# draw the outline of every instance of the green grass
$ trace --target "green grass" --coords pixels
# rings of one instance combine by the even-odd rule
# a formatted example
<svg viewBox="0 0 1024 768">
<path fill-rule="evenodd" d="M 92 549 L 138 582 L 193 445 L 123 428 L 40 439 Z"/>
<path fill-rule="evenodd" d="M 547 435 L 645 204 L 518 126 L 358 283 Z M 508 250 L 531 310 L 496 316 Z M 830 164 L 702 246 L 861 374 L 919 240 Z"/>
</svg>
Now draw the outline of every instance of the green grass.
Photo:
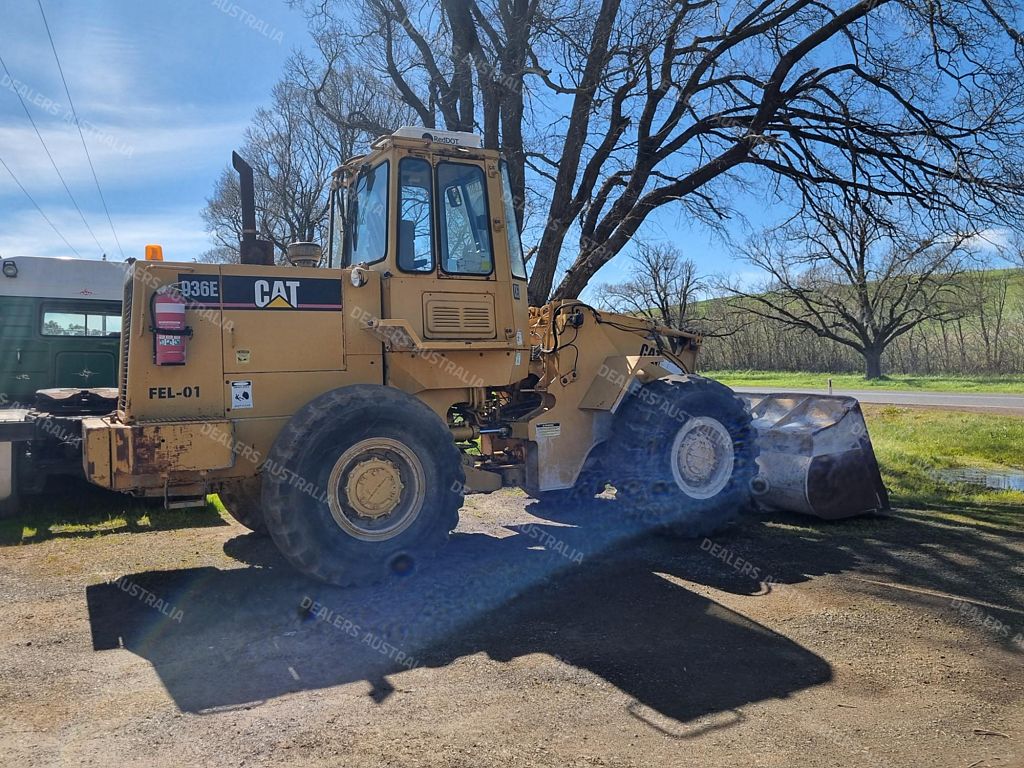
<svg viewBox="0 0 1024 768">
<path fill-rule="evenodd" d="M 216 496 L 209 497 L 206 507 L 165 510 L 160 505 L 147 504 L 133 498 L 75 484 L 75 493 L 50 494 L 26 497 L 19 512 L 11 517 L 0 518 L 0 546 L 34 543 L 57 538 L 84 538 L 118 533 L 139 532 L 224 525 L 223 508 Z"/>
<path fill-rule="evenodd" d="M 943 518 L 955 522 L 969 522 L 1024 530 L 1024 492 L 993 490 L 966 484 L 949 484 L 937 479 L 934 470 L 957 468 L 997 469 L 1006 468 L 1024 469 L 1024 418 L 982 413 L 941 411 L 865 405 L 864 410 L 873 444 L 894 506 L 927 511 L 930 516 Z"/>
<path fill-rule="evenodd" d="M 731 387 L 764 387 L 779 391 L 788 388 L 802 389 L 813 388 L 826 389 L 830 377 L 836 389 L 870 389 L 942 392 L 983 393 L 1011 393 L 1024 394 L 1024 375 L 975 376 L 925 375 L 893 375 L 870 381 L 859 374 L 836 374 L 803 372 L 744 371 L 731 370 L 727 371 L 701 371 L 702 375 L 718 380 Z"/>
</svg>

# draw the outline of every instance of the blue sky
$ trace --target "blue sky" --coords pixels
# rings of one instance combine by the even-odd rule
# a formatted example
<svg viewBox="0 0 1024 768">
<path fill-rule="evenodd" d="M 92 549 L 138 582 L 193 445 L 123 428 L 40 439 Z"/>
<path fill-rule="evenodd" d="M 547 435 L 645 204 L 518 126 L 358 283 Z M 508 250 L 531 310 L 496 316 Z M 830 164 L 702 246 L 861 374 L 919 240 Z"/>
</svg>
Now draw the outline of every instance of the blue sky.
<svg viewBox="0 0 1024 768">
<path fill-rule="evenodd" d="M 145 243 L 162 243 L 167 259 L 189 261 L 211 246 L 199 214 L 220 170 L 226 165 L 255 109 L 270 102 L 270 91 L 292 51 L 312 48 L 304 16 L 281 0 L 202 0 L 130 2 L 126 0 L 42 0 L 106 201 L 125 256 L 142 257 Z M 0 51 L 11 77 L 0 71 L 0 156 L 83 258 L 120 258 L 74 125 L 36 0 L 15 0 L 6 6 L 5 22 L 0 29 Z M 41 217 L 7 173 L 0 166 L 0 255 L 74 256 Z M 721 243 L 712 241 L 704 230 L 687 228 L 676 211 L 664 210 L 646 224 L 644 232 L 652 239 L 677 241 L 705 273 L 738 269 Z M 100 246 L 96 245 L 65 192 L 16 96 L 19 89 Z M 628 260 L 622 254 L 599 274 L 593 284 L 621 279 Z"/>
<path fill-rule="evenodd" d="M 162 243 L 167 259 L 190 260 L 210 246 L 199 213 L 221 168 L 226 165 L 256 107 L 269 102 L 269 93 L 291 51 L 310 44 L 304 17 L 280 0 L 215 1 L 125 0 L 43 0 L 43 5 L 107 203 L 125 255 L 141 257 L 145 243 Z M 36 0 L 13 0 L 5 5 L 4 25 L 0 25 L 0 50 L 14 83 L 0 71 L 0 155 L 82 257 L 99 258 L 100 253 L 65 192 L 14 92 L 19 88 L 64 177 L 108 257 L 120 259 L 73 122 L 66 120 L 67 102 Z M 0 166 L 0 255 L 73 256 Z"/>
</svg>

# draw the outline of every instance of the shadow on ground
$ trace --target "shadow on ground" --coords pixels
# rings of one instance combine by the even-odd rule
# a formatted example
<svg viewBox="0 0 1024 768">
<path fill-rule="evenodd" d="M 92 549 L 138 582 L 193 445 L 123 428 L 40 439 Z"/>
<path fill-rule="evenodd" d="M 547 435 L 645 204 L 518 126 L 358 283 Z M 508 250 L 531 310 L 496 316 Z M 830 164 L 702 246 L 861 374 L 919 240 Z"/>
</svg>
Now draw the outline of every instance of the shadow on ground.
<svg viewBox="0 0 1024 768">
<path fill-rule="evenodd" d="M 887 597 L 904 602 L 932 605 L 952 602 L 951 598 L 1009 607 L 1006 617 L 1014 625 L 1022 624 L 1024 581 L 1021 553 L 1024 541 L 1019 511 L 1015 529 L 993 528 L 987 516 L 964 511 L 958 520 L 950 521 L 934 511 L 917 509 L 831 522 L 782 513 L 773 515 L 765 521 L 763 534 L 749 526 L 737 532 L 735 548 L 760 562 L 767 560 L 769 569 L 794 557 L 800 559 L 805 543 L 812 543 L 818 551 L 833 551 L 840 560 L 854 560 L 858 565 L 856 578 L 881 581 L 892 585 Z"/>
<path fill-rule="evenodd" d="M 231 570 L 200 568 L 126 575 L 117 582 L 91 585 L 86 596 L 95 650 L 123 647 L 149 660 L 181 710 L 199 712 L 248 705 L 290 692 L 368 680 L 373 698 L 383 701 L 393 690 L 387 677 L 414 666 L 442 667 L 463 656 L 484 652 L 502 662 L 525 654 L 545 653 L 604 678 L 636 700 L 641 718 L 646 708 L 683 723 L 717 713 L 730 713 L 751 702 L 788 695 L 831 679 L 830 664 L 798 644 L 678 584 L 678 578 L 688 578 L 677 542 L 650 542 L 638 525 L 608 511 L 614 502 L 598 502 L 578 511 L 578 525 L 543 520 L 507 528 L 504 538 L 481 533 L 456 533 L 441 558 L 387 585 L 356 589 L 331 588 L 299 577 L 282 562 L 270 542 L 250 534 L 229 540 L 224 550 L 249 566 Z M 689 541 L 690 558 L 708 558 Z M 828 558 L 830 571 L 840 564 Z"/>
<path fill-rule="evenodd" d="M 979 584 L 978 569 L 1006 566 L 1019 552 L 975 531 L 899 517 L 874 518 L 842 527 L 786 518 L 737 525 L 712 539 L 681 541 L 650 534 L 617 513 L 614 501 L 599 499 L 576 510 L 556 510 L 534 503 L 527 510 L 541 520 L 508 527 L 506 536 L 458 532 L 438 562 L 418 564 L 411 574 L 374 588 L 341 589 L 310 582 L 287 568 L 268 540 L 245 534 L 226 543 L 225 551 L 247 566 L 234 569 L 199 568 L 126 575 L 117 582 L 88 586 L 86 596 L 95 650 L 124 648 L 148 660 L 181 710 L 199 712 L 250 705 L 287 693 L 367 680 L 375 700 L 382 701 L 394 692 L 389 677 L 414 666 L 443 667 L 462 657 L 484 652 L 499 662 L 534 653 L 549 654 L 607 680 L 634 700 L 637 718 L 649 710 L 690 726 L 676 736 L 700 735 L 705 717 L 722 716 L 726 725 L 739 719 L 738 709 L 752 702 L 787 696 L 832 679 L 830 663 L 809 650 L 684 586 L 690 581 L 749 596 L 826 574 L 851 571 L 899 578 L 902 582 L 978 596 L 1002 586 Z M 917 600 L 916 592 L 895 591 L 892 600 Z"/>
<path fill-rule="evenodd" d="M 167 510 L 162 508 L 162 501 L 136 499 L 125 494 L 110 492 L 84 481 L 72 479 L 54 478 L 42 494 L 24 497 L 16 514 L 0 519 L 0 546 L 41 542 L 49 539 L 88 537 L 107 534 L 228 525 L 211 503 L 205 507 Z"/>
</svg>

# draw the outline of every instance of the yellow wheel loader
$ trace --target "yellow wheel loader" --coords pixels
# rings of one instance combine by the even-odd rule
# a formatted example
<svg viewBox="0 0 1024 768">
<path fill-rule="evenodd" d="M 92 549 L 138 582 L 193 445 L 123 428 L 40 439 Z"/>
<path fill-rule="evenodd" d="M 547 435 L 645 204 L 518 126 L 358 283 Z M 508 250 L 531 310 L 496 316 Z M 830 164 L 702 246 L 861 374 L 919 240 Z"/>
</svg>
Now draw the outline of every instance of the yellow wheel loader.
<svg viewBox="0 0 1024 768">
<path fill-rule="evenodd" d="M 240 265 L 166 263 L 155 245 L 126 277 L 117 410 L 110 415 L 83 421 L 84 466 L 90 481 L 107 488 L 187 506 L 216 491 L 239 522 L 269 534 L 287 559 L 305 574 L 340 585 L 376 581 L 438 550 L 455 527 L 464 495 L 518 485 L 533 496 L 569 500 L 592 497 L 610 483 L 624 512 L 648 516 L 654 526 L 709 533 L 753 500 L 814 513 L 822 497 L 828 499 L 827 517 L 842 517 L 888 506 L 857 403 L 771 398 L 747 403 L 724 386 L 694 374 L 700 337 L 640 318 L 609 313 L 572 299 L 529 308 L 525 267 L 506 170 L 500 155 L 469 134 L 406 128 L 375 141 L 368 154 L 349 160 L 332 178 L 330 239 L 325 257 L 318 244 L 296 243 L 288 249 L 288 264 L 274 266 L 268 245 L 256 239 L 251 169 L 236 155 L 244 204 Z"/>
</svg>

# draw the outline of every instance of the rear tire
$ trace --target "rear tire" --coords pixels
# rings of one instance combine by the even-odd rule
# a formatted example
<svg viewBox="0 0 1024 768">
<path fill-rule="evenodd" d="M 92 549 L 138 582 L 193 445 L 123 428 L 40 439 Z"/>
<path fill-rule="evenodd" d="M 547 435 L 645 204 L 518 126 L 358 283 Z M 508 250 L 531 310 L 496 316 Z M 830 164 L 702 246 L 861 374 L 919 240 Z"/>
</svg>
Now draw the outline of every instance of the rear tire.
<svg viewBox="0 0 1024 768">
<path fill-rule="evenodd" d="M 618 445 L 614 464 L 618 475 L 613 481 L 617 496 L 632 512 L 651 519 L 660 527 L 685 536 L 704 536 L 725 526 L 750 504 L 750 483 L 756 475 L 757 446 L 750 415 L 742 401 L 723 384 L 694 375 L 668 377 L 650 382 L 631 395 L 617 414 L 615 434 Z"/>
<path fill-rule="evenodd" d="M 234 484 L 219 491 L 218 495 L 225 508 L 232 518 L 258 535 L 267 535 L 267 528 L 262 509 L 261 492 L 261 486 L 259 478 L 250 478 L 241 482 Z"/>
<path fill-rule="evenodd" d="M 406 573 L 438 551 L 456 526 L 464 492 L 465 476 L 460 454 L 446 424 L 421 401 L 394 388 L 375 385 L 355 385 L 325 393 L 298 410 L 278 436 L 264 466 L 262 495 L 264 515 L 270 535 L 286 559 L 301 572 L 326 582 L 343 586 L 374 583 L 394 574 Z"/>
</svg>

